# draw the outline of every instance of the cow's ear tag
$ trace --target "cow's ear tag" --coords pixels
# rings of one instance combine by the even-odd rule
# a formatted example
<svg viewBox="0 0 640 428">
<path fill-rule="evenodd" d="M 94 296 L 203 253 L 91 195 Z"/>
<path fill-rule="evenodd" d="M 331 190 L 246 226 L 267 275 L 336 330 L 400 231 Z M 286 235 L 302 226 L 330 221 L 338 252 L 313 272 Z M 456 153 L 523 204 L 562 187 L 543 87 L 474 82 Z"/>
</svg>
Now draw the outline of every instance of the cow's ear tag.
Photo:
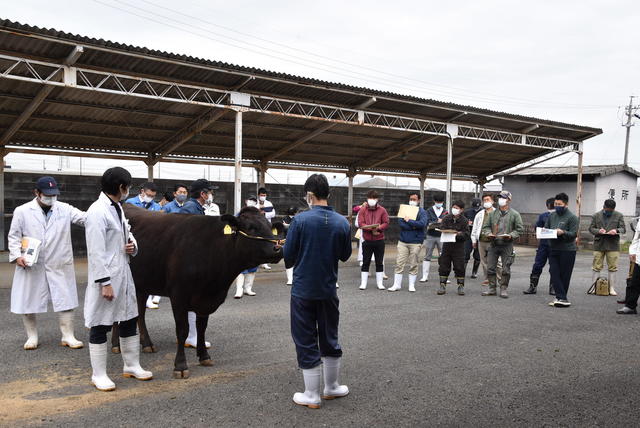
<svg viewBox="0 0 640 428">
<path fill-rule="evenodd" d="M 233 234 L 233 230 L 229 224 L 225 225 L 223 232 L 225 235 L 229 235 Z"/>
<path fill-rule="evenodd" d="M 278 234 L 278 232 L 276 228 L 273 228 L 272 230 L 272 234 L 275 236 L 279 235 Z"/>
</svg>

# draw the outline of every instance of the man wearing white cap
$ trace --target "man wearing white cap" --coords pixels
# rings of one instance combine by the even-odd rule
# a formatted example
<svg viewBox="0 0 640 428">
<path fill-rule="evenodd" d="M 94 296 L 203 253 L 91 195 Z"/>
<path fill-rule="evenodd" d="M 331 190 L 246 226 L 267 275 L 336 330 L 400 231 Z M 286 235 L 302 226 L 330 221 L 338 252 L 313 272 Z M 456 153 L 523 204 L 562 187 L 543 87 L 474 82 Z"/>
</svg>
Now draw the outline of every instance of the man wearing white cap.
<svg viewBox="0 0 640 428">
<path fill-rule="evenodd" d="M 11 293 L 11 312 L 22 315 L 28 338 L 23 348 L 27 350 L 34 350 L 39 346 L 36 318 L 36 314 L 47 312 L 50 300 L 54 311 L 59 313 L 59 324 L 62 335 L 60 344 L 75 349 L 83 347 L 83 343 L 75 338 L 73 323 L 73 309 L 78 306 L 78 301 L 73 260 L 70 225 L 74 224 L 84 226 L 86 213 L 66 203 L 57 201 L 57 197 L 60 193 L 54 177 L 45 176 L 37 180 L 34 200 L 15 208 L 8 236 L 9 257 L 11 262 L 16 264 Z"/>
</svg>

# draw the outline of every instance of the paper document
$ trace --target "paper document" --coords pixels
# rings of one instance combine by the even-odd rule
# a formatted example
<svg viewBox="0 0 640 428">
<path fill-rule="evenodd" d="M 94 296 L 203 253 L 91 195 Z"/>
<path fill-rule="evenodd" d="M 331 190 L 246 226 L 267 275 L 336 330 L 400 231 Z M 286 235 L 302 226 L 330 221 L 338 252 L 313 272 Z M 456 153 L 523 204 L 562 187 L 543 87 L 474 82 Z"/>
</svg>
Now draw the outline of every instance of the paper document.
<svg viewBox="0 0 640 428">
<path fill-rule="evenodd" d="M 557 239 L 557 230 L 555 229 L 548 229 L 540 227 L 536 227 L 536 238 L 539 239 Z"/>
<path fill-rule="evenodd" d="M 355 238 L 359 240 L 361 239 L 362 235 L 362 229 L 357 229 L 356 233 L 355 234 Z"/>
<path fill-rule="evenodd" d="M 403 219 L 408 216 L 410 220 L 417 220 L 418 213 L 419 211 L 419 207 L 417 206 L 413 206 L 405 204 L 401 204 L 399 209 L 398 216 L 398 217 Z"/>
<path fill-rule="evenodd" d="M 37 239 L 29 237 L 23 237 L 21 243 L 21 249 L 22 255 L 25 259 L 25 263 L 27 266 L 31 266 L 37 262 L 38 258 L 41 241 Z"/>
<path fill-rule="evenodd" d="M 457 232 L 453 231 L 453 232 L 446 231 L 442 231 L 440 241 L 443 243 L 452 243 L 456 242 L 456 238 Z"/>
</svg>

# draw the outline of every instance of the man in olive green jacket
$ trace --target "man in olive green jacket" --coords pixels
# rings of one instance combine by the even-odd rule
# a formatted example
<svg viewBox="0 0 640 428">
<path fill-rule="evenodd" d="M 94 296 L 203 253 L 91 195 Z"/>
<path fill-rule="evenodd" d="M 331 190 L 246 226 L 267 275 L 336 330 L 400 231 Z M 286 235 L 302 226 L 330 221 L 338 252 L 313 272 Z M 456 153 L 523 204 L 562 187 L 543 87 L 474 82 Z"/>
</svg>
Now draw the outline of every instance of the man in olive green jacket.
<svg viewBox="0 0 640 428">
<path fill-rule="evenodd" d="M 545 228 L 556 230 L 557 238 L 549 240 L 550 250 L 549 260 L 551 279 L 552 284 L 555 290 L 556 299 L 548 304 L 551 306 L 560 307 L 567 307 L 572 304 L 567 300 L 567 295 L 573 270 L 575 263 L 577 248 L 576 242 L 579 226 L 579 218 L 568 209 L 569 196 L 565 193 L 559 193 L 555 198 L 554 204 L 555 210 L 547 219 L 545 223 Z"/>
<path fill-rule="evenodd" d="M 613 199 L 609 199 L 604 202 L 603 210 L 599 211 L 593 215 L 589 229 L 590 233 L 594 235 L 594 245 L 592 269 L 592 284 L 596 282 L 604 265 L 605 257 L 607 262 L 609 290 L 610 295 L 617 295 L 615 288 L 618 266 L 618 261 L 620 253 L 620 235 L 626 234 L 626 228 L 624 218 L 622 213 L 615 211 L 616 203 Z"/>
<path fill-rule="evenodd" d="M 508 297 L 507 290 L 511 274 L 510 267 L 514 260 L 513 242 L 523 233 L 524 229 L 522 219 L 519 213 L 510 207 L 512 196 L 510 192 L 503 190 L 499 195 L 498 203 L 499 208 L 491 213 L 486 225 L 482 227 L 481 237 L 485 237 L 491 241 L 488 251 L 487 258 L 487 275 L 489 283 L 489 289 L 481 294 L 484 296 L 493 296 L 497 295 L 497 281 L 496 270 L 499 258 L 502 263 L 502 275 L 500 283 L 500 297 L 504 298 Z"/>
</svg>

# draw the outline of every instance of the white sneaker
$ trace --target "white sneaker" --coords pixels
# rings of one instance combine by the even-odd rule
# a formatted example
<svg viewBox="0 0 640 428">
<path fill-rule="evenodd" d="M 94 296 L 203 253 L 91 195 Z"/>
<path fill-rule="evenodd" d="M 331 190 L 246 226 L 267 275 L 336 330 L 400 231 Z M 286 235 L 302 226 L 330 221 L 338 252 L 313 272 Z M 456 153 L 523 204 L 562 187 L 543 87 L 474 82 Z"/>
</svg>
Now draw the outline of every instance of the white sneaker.
<svg viewBox="0 0 640 428">
<path fill-rule="evenodd" d="M 320 383 L 322 375 L 322 367 L 320 365 L 312 369 L 302 369 L 305 387 L 305 391 L 301 393 L 297 391 L 293 396 L 293 400 L 296 404 L 314 409 L 319 409 L 321 404 L 320 389 Z"/>
</svg>

